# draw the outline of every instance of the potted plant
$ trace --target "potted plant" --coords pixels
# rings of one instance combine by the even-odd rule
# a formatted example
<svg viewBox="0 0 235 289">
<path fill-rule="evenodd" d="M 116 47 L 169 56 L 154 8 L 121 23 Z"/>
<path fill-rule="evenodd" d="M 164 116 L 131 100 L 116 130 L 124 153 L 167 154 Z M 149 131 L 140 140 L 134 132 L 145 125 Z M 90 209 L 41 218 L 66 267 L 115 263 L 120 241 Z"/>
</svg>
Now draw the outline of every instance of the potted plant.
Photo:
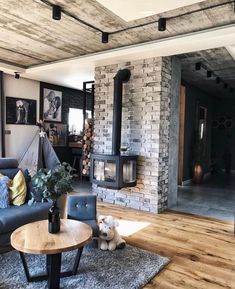
<svg viewBox="0 0 235 289">
<path fill-rule="evenodd" d="M 57 201 L 59 197 L 66 193 L 71 191 L 72 189 L 73 168 L 67 163 L 63 163 L 59 165 L 52 170 L 40 169 L 32 178 L 32 184 L 33 190 L 31 193 L 32 197 L 29 202 L 29 206 L 39 201 L 44 202 L 50 200 L 52 201 L 52 205 L 49 211 L 48 218 L 49 222 L 48 225 L 48 229 L 50 233 L 56 233 L 60 231 L 60 211 L 57 205 Z"/>
</svg>

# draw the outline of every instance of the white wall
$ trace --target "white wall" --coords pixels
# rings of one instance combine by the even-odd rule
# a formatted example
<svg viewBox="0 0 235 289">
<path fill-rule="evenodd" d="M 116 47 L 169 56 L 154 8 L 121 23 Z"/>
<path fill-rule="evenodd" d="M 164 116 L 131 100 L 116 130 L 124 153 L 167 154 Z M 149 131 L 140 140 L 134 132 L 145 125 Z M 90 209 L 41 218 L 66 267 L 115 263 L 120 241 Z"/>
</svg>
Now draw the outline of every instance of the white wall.
<svg viewBox="0 0 235 289">
<path fill-rule="evenodd" d="M 12 125 L 6 124 L 5 129 L 11 131 L 11 135 L 5 135 L 6 155 L 8 157 L 14 157 L 19 160 L 25 152 L 30 144 L 38 128 L 36 126 L 28 125 Z M 29 99 L 33 99 L 37 100 L 37 122 L 39 119 L 39 100 L 40 86 L 40 82 L 23 78 L 15 79 L 13 75 L 4 74 L 4 94 L 6 98 L 6 96 Z"/>
</svg>

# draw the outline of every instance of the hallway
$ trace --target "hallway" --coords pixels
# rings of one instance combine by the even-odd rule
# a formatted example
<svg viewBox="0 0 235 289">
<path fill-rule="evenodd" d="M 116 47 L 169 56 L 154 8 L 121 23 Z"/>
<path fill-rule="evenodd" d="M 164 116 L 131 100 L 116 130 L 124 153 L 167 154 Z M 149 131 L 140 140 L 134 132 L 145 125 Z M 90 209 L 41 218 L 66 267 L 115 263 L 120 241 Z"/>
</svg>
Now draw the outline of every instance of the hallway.
<svg viewBox="0 0 235 289">
<path fill-rule="evenodd" d="M 211 217 L 222 220 L 230 221 L 234 221 L 235 199 L 235 172 L 228 174 L 221 172 L 214 175 L 210 175 L 203 183 L 199 185 L 191 184 L 183 186 L 178 186 L 178 202 L 177 206 L 170 208 L 177 211 L 190 213 L 199 215 Z"/>
</svg>

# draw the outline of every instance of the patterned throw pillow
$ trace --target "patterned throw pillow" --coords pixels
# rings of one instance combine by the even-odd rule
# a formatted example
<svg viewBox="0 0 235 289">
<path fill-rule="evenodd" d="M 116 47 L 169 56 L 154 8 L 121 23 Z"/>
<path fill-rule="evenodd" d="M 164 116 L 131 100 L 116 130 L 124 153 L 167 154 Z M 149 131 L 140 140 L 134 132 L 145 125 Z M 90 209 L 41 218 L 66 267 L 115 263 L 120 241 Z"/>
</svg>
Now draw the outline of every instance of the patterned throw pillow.
<svg viewBox="0 0 235 289">
<path fill-rule="evenodd" d="M 9 199 L 8 184 L 10 180 L 7 176 L 2 176 L 1 174 L 0 179 L 0 207 L 1 209 L 8 208 L 10 205 Z"/>
</svg>

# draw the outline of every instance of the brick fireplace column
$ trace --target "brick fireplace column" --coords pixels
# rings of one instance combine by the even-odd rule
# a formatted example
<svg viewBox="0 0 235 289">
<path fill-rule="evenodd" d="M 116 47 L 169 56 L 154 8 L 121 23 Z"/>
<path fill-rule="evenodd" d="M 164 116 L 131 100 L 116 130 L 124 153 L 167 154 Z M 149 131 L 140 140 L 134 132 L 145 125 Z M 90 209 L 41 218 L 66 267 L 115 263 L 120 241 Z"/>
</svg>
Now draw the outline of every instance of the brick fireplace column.
<svg viewBox="0 0 235 289">
<path fill-rule="evenodd" d="M 115 190 L 99 187 L 93 184 L 93 190 L 102 201 L 125 206 L 137 209 L 158 213 L 167 208 L 168 196 L 169 192 L 172 194 L 177 186 L 177 175 L 175 172 L 178 167 L 176 149 L 178 148 L 177 127 L 179 86 L 180 82 L 180 65 L 178 61 L 170 57 L 160 57 L 137 60 L 129 62 L 97 67 L 95 70 L 95 98 L 94 121 L 94 153 L 111 154 L 112 133 L 113 93 L 113 78 L 119 69 L 127 68 L 131 70 L 131 77 L 129 82 L 124 84 L 123 97 L 122 140 L 122 145 L 129 147 L 129 152 L 138 155 L 137 168 L 137 186 L 130 188 L 124 188 L 120 190 Z M 172 146 L 171 137 L 176 142 Z M 169 163 L 172 164 L 169 171 Z M 169 180 L 172 182 L 169 186 Z"/>
</svg>

